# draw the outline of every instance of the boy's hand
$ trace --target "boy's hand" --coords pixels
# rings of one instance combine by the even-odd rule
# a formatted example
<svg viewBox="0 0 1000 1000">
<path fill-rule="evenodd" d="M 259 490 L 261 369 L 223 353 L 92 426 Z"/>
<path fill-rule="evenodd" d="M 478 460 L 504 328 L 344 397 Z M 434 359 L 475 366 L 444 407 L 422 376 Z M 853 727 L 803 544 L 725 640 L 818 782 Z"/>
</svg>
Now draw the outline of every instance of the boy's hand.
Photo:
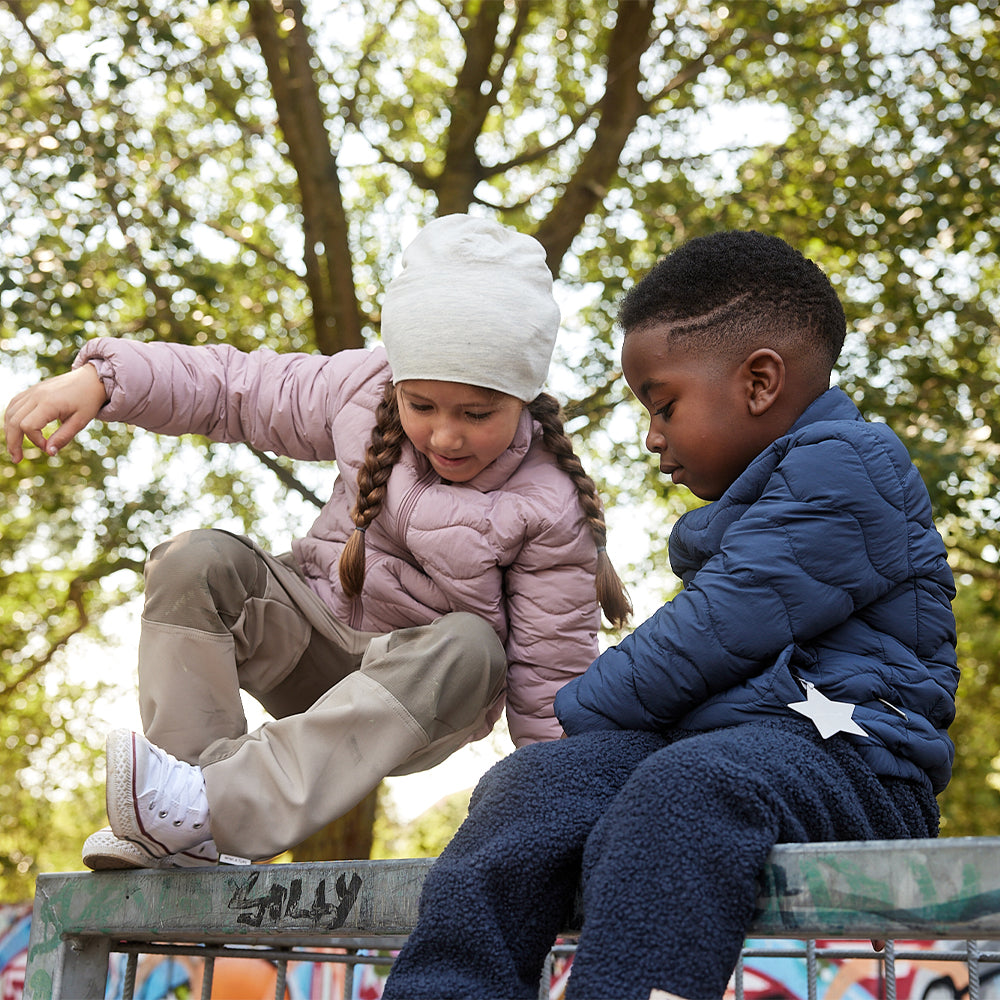
<svg viewBox="0 0 1000 1000">
<path fill-rule="evenodd" d="M 5 412 L 4 425 L 7 450 L 15 463 L 23 459 L 23 441 L 25 437 L 50 456 L 54 455 L 94 418 L 107 400 L 103 384 L 94 365 L 85 364 L 74 371 L 47 379 L 13 397 Z M 54 421 L 59 421 L 59 426 L 47 439 L 43 430 Z"/>
</svg>

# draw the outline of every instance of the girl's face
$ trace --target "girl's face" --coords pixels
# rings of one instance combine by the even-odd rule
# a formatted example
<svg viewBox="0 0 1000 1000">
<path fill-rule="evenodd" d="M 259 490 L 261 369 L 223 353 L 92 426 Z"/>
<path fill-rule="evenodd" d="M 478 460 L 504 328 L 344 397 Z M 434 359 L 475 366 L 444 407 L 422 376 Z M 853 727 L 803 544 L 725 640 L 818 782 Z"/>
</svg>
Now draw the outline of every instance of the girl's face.
<svg viewBox="0 0 1000 1000">
<path fill-rule="evenodd" d="M 524 405 L 520 399 L 496 391 L 454 382 L 415 379 L 402 381 L 396 385 L 398 409 L 403 430 L 416 449 L 426 456 L 433 468 L 445 481 L 461 483 L 471 480 L 503 453 L 512 443 Z"/>
<path fill-rule="evenodd" d="M 650 426 L 646 438 L 646 448 L 659 456 L 659 469 L 675 483 L 685 485 L 695 496 L 707 500 L 719 499 L 769 441 L 748 408 L 748 383 L 742 366 L 707 358 L 688 348 L 672 346 L 669 330 L 654 324 L 627 333 L 622 350 L 622 369 L 629 386 L 650 415 Z"/>
</svg>

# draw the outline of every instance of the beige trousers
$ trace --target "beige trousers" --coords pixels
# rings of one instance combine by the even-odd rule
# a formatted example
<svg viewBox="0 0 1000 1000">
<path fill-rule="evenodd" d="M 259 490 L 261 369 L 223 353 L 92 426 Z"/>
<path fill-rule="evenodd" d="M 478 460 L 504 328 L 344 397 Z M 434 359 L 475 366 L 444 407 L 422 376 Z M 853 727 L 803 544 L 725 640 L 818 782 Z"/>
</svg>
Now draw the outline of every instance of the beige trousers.
<svg viewBox="0 0 1000 1000">
<path fill-rule="evenodd" d="M 356 631 L 337 621 L 288 558 L 270 556 L 249 539 L 211 528 L 186 533 L 155 548 L 146 566 L 146 595 L 139 646 L 139 699 L 145 737 L 172 754 L 202 767 L 207 787 L 212 835 L 221 852 L 257 859 L 273 857 L 351 809 L 387 775 L 423 770 L 439 763 L 483 729 L 487 715 L 503 694 L 506 671 L 505 652 L 491 626 L 474 614 L 452 613 L 426 625 L 383 634 Z M 275 718 L 249 734 L 239 689 L 251 693 Z"/>
</svg>

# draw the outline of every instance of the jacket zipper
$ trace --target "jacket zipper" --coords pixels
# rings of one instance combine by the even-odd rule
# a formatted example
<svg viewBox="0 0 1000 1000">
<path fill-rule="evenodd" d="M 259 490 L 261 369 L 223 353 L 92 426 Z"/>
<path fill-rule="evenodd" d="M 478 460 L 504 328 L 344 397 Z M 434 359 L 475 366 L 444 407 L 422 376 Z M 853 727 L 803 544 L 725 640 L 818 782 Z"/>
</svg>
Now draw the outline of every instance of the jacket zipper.
<svg viewBox="0 0 1000 1000">
<path fill-rule="evenodd" d="M 437 478 L 437 474 L 431 469 L 412 486 L 400 504 L 397 519 L 397 531 L 402 544 L 405 524 L 408 524 L 411 513 L 419 497 L 430 484 L 430 478 Z M 401 547 L 405 551 L 401 543 Z"/>
<path fill-rule="evenodd" d="M 403 527 L 408 523 L 410 515 L 419 497 L 430 484 L 430 480 L 437 477 L 435 471 L 431 468 L 410 488 L 400 504 L 397 519 L 397 532 L 401 541 L 399 548 L 403 553 L 407 551 L 402 544 L 403 532 Z M 363 593 L 352 601 L 352 606 L 350 626 L 360 631 L 364 615 Z"/>
</svg>

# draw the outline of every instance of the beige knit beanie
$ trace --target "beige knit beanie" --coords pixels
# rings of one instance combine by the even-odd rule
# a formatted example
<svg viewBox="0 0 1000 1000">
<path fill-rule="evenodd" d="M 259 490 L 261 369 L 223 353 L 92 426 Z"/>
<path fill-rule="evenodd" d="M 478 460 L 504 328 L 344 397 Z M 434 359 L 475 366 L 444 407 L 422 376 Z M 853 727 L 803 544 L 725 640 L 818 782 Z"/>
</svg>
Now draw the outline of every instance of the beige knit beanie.
<svg viewBox="0 0 1000 1000">
<path fill-rule="evenodd" d="M 406 379 L 452 381 L 498 390 L 529 403 L 539 394 L 547 376 L 561 315 L 552 293 L 553 283 L 542 246 L 534 238 L 489 220 L 457 214 L 438 218 L 427 225 L 403 251 L 401 273 L 390 282 L 383 299 L 381 332 L 395 384 Z"/>
</svg>

